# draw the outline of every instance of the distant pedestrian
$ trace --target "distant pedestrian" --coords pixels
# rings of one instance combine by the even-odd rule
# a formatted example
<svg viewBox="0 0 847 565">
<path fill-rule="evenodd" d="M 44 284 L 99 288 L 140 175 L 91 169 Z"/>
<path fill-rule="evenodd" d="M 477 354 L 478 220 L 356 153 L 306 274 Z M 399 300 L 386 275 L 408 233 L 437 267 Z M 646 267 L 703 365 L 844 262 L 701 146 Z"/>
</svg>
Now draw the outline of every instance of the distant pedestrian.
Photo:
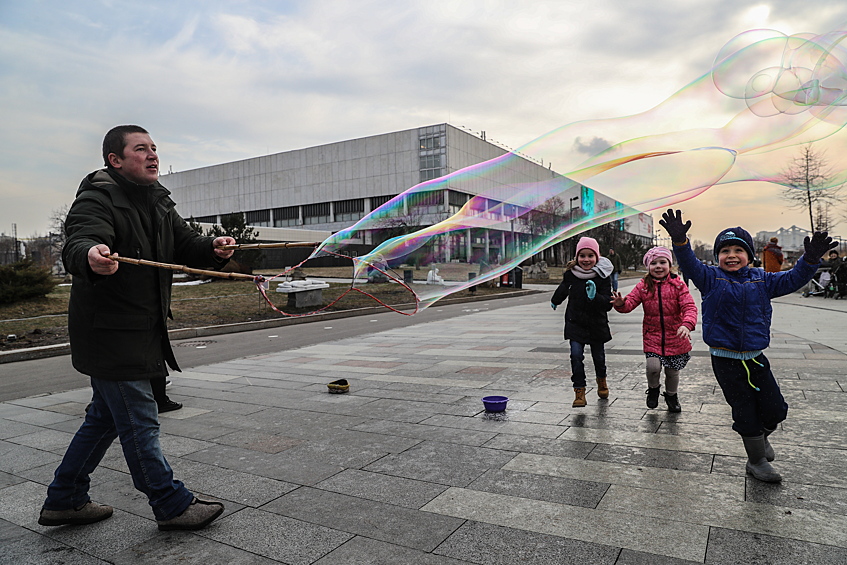
<svg viewBox="0 0 847 565">
<path fill-rule="evenodd" d="M 778 483 L 783 477 L 770 465 L 776 455 L 767 438 L 786 417 L 788 408 L 763 350 L 769 346 L 772 309 L 771 299 L 795 292 L 812 279 L 824 253 L 837 244 L 823 232 L 816 232 L 804 240 L 805 253 L 788 272 L 772 273 L 749 266 L 754 256 L 752 236 L 740 227 L 723 229 L 714 242 L 714 253 L 718 267 L 705 267 L 694 256 L 687 234 L 692 222 L 683 223 L 681 211 L 667 210 L 660 222 L 672 238 L 676 257 L 702 295 L 703 339 L 710 349 L 713 372 L 727 402 L 732 407 L 733 429 L 741 436 L 747 455 L 746 471 L 758 480 Z"/>
<path fill-rule="evenodd" d="M 771 237 L 769 243 L 763 248 L 762 255 L 762 261 L 764 270 L 768 272 L 781 272 L 784 260 L 784 256 L 782 251 L 782 247 L 778 245 L 778 237 Z"/>
<path fill-rule="evenodd" d="M 644 255 L 643 262 L 649 271 L 630 293 L 624 298 L 617 292 L 613 292 L 613 306 L 620 313 L 630 313 L 641 303 L 643 310 L 643 349 L 646 355 L 647 395 L 646 406 L 652 409 L 657 408 L 660 391 L 660 378 L 663 367 L 665 375 L 665 399 L 669 412 L 681 412 L 678 396 L 679 374 L 690 359 L 691 343 L 690 332 L 695 329 L 697 318 L 697 308 L 687 286 L 671 270 L 673 253 L 665 247 L 654 247 Z"/>
<path fill-rule="evenodd" d="M 613 268 L 609 259 L 600 256 L 599 245 L 595 239 L 583 236 L 576 245 L 576 258 L 567 264 L 563 279 L 551 298 L 551 307 L 555 310 L 564 300 L 568 299 L 565 315 L 564 338 L 570 342 L 571 377 L 575 395 L 572 407 L 586 407 L 586 375 L 584 363 L 584 348 L 589 344 L 595 371 L 598 397 L 602 399 L 608 398 L 608 391 L 604 344 L 612 339 L 608 319 L 608 312 L 612 309 L 610 276 Z"/>
<path fill-rule="evenodd" d="M 611 262 L 613 267 L 611 278 L 612 291 L 618 291 L 619 276 L 622 272 L 622 262 L 620 256 L 616 253 L 614 249 L 609 249 L 608 258 Z"/>
<path fill-rule="evenodd" d="M 91 501 L 89 494 L 90 476 L 118 436 L 134 487 L 146 495 L 160 530 L 196 530 L 206 526 L 223 512 L 223 503 L 200 499 L 176 479 L 160 447 L 158 411 L 152 384 L 155 379 L 164 390 L 167 367 L 179 370 L 168 336 L 166 320 L 170 313 L 172 271 L 117 262 L 114 255 L 201 267 L 222 267 L 233 252 L 217 248 L 236 243 L 232 237 L 205 237 L 196 233 L 177 212 L 168 192 L 158 181 L 159 163 L 156 146 L 147 131 L 137 126 L 116 126 L 105 135 L 102 154 L 106 168 L 91 173 L 82 181 L 65 223 L 67 239 L 62 254 L 64 265 L 74 275 L 68 311 L 68 326 L 73 367 L 90 377 L 92 396 L 83 424 L 75 434 L 51 482 L 37 523 L 44 526 L 91 524 L 112 516 L 112 507 Z"/>
</svg>

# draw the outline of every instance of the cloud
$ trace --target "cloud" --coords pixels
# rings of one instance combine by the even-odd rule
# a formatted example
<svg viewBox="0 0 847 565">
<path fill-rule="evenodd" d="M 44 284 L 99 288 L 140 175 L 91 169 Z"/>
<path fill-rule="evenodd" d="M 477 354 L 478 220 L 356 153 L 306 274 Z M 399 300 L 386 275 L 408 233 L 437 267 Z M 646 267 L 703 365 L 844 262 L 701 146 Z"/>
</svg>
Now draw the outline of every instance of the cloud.
<svg viewBox="0 0 847 565">
<path fill-rule="evenodd" d="M 602 152 L 611 147 L 612 144 L 606 140 L 595 136 L 586 142 L 583 142 L 581 137 L 576 137 L 574 144 L 574 150 L 588 156 L 592 156 Z"/>
</svg>

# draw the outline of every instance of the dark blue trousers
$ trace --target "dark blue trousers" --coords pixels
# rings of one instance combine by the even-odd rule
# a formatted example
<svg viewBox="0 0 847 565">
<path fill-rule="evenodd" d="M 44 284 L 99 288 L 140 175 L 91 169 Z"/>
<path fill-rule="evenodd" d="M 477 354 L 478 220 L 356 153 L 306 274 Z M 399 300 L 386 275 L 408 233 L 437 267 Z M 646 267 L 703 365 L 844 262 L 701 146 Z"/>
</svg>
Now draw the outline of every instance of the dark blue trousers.
<svg viewBox="0 0 847 565">
<path fill-rule="evenodd" d="M 765 429 L 772 430 L 787 417 L 788 406 L 770 369 L 769 362 L 763 353 L 754 359 L 745 361 L 711 355 L 711 360 L 714 374 L 727 402 L 732 407 L 733 429 L 742 436 L 751 437 L 761 435 Z M 758 392 L 754 387 L 758 387 Z"/>
</svg>

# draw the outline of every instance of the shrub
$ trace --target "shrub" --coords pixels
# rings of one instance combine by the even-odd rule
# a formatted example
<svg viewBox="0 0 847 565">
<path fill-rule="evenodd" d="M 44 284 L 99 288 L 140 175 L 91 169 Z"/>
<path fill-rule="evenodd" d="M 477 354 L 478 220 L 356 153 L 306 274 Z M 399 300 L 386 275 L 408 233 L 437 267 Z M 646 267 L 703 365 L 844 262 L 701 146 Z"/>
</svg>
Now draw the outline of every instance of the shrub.
<svg viewBox="0 0 847 565">
<path fill-rule="evenodd" d="M 50 293 L 57 284 L 49 269 L 34 265 L 31 259 L 26 258 L 12 264 L 0 266 L 0 304 L 9 304 L 30 298 L 44 296 Z"/>
</svg>

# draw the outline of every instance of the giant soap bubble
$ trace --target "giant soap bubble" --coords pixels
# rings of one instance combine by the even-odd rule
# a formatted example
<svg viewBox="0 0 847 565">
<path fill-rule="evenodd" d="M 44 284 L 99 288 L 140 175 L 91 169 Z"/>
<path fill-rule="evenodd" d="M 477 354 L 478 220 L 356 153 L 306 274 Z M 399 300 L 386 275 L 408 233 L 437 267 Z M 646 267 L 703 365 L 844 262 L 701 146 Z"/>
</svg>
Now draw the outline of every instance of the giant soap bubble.
<svg viewBox="0 0 847 565">
<path fill-rule="evenodd" d="M 350 245 L 368 232 L 380 243 L 368 254 L 352 258 L 352 289 L 379 298 L 376 285 L 367 282 L 376 272 L 407 291 L 415 313 L 448 295 L 503 275 L 545 248 L 596 226 L 684 202 L 719 184 L 759 181 L 780 182 L 780 171 L 797 145 L 825 139 L 840 131 L 847 121 L 847 31 L 837 30 L 821 35 L 801 34 L 789 36 L 770 30 L 754 30 L 737 35 L 720 50 L 711 69 L 651 110 L 632 116 L 572 123 L 544 135 L 513 152 L 412 187 L 321 244 L 310 257 L 353 255 Z M 554 165 L 564 175 L 551 171 L 549 180 L 529 180 L 521 153 Z M 452 204 L 458 210 L 446 220 L 433 222 L 427 219 Z M 476 195 L 463 202 L 447 202 L 445 191 Z M 616 206 L 598 206 L 599 193 L 618 201 Z M 402 272 L 422 265 L 422 272 L 415 271 L 410 282 Z M 845 182 L 845 174 L 833 175 L 833 185 Z M 569 207 L 577 194 L 580 207 L 576 212 Z M 492 258 L 491 247 L 499 250 Z"/>
</svg>

